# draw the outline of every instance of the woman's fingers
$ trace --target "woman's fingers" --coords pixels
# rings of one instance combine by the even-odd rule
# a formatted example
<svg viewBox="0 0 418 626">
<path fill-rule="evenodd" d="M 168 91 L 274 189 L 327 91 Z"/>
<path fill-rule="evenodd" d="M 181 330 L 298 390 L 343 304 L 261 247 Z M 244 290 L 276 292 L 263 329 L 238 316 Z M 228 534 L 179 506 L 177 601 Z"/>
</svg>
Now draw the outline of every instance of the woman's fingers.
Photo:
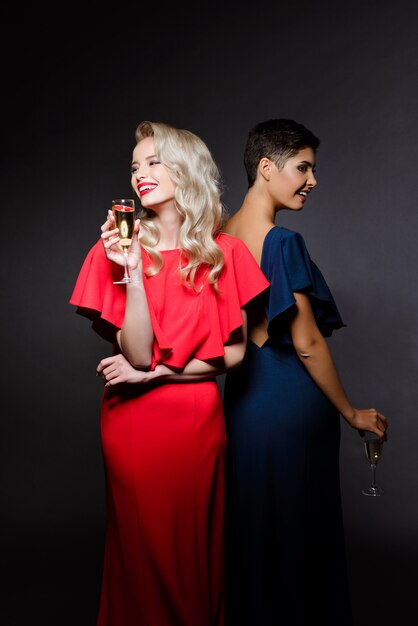
<svg viewBox="0 0 418 626">
<path fill-rule="evenodd" d="M 386 416 L 385 416 L 374 408 L 370 408 L 368 409 L 356 409 L 356 419 L 354 424 L 357 429 L 362 432 L 367 431 L 372 432 L 378 436 L 381 441 L 385 441 L 387 438 L 387 432 L 388 422 Z"/>
</svg>

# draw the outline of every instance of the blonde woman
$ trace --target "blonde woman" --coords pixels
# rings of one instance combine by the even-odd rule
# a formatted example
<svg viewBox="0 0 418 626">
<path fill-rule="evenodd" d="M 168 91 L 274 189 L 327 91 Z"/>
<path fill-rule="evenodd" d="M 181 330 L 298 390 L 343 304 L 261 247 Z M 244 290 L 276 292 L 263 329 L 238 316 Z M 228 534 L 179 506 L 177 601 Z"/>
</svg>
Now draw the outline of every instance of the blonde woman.
<svg viewBox="0 0 418 626">
<path fill-rule="evenodd" d="M 101 433 L 107 485 L 107 533 L 98 626 L 141 626 L 221 626 L 224 622 L 223 560 L 225 431 L 222 404 L 215 377 L 238 366 L 246 349 L 246 304 L 269 285 L 246 246 L 239 239 L 220 233 L 223 221 L 219 172 L 205 143 L 191 132 L 160 123 L 144 121 L 137 127 L 130 182 L 142 205 L 127 261 L 133 282 L 125 286 L 113 285 L 124 259 L 118 233 L 111 210 L 107 213 L 100 240 L 92 247 L 82 267 L 70 301 L 80 313 L 93 321 L 93 328 L 114 343 L 113 355 L 100 361 L 96 371 L 104 379 L 105 387 L 101 412 Z"/>
</svg>

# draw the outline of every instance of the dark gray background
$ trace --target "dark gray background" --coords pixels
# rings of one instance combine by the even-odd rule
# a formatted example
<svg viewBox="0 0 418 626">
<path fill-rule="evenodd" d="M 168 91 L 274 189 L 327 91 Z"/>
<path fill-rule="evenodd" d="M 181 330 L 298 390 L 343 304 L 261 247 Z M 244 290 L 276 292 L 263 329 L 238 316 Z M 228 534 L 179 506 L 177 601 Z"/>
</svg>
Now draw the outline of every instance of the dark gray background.
<svg viewBox="0 0 418 626">
<path fill-rule="evenodd" d="M 99 439 L 99 409 L 102 387 L 94 372 L 99 359 L 109 354 L 109 346 L 93 333 L 86 319 L 77 316 L 68 301 L 82 261 L 97 237 L 111 197 L 131 195 L 129 167 L 136 125 L 145 118 L 192 129 L 206 141 L 220 167 L 225 183 L 224 201 L 230 213 L 237 209 L 246 189 L 242 157 L 247 131 L 256 122 L 272 117 L 290 117 L 305 124 L 321 138 L 317 170 L 319 185 L 301 213 L 279 215 L 278 223 L 301 232 L 313 257 L 328 281 L 347 326 L 329 340 L 347 392 L 357 407 L 376 406 L 390 418 L 390 434 L 378 470 L 378 479 L 387 494 L 378 500 L 360 495 L 371 476 L 359 436 L 344 423 L 342 429 L 341 471 L 355 626 L 388 626 L 413 620 L 418 559 L 417 356 L 417 209 L 418 13 L 415 1 L 366 2 L 277 3 L 246 8 L 214 2 L 192 8 L 140 5 L 121 16 L 99 5 L 93 16 L 27 14 L 9 16 L 5 34 L 2 145 L 3 261 L 1 265 L 3 354 L 0 475 L 2 588 L 1 621 L 4 626 L 36 624 L 94 626 L 101 573 L 105 508 L 103 472 Z"/>
</svg>

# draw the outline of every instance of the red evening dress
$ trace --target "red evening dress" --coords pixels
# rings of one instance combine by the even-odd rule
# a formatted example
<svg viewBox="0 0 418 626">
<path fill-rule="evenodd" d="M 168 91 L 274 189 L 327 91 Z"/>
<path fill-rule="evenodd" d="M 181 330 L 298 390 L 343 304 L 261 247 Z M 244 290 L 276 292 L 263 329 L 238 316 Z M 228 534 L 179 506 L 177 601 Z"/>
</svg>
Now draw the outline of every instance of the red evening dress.
<svg viewBox="0 0 418 626">
<path fill-rule="evenodd" d="M 217 383 L 213 380 L 189 383 L 158 383 L 148 386 L 125 384 L 105 389 L 101 409 L 101 436 L 106 475 L 107 517 L 103 577 L 97 626 L 222 626 L 224 622 L 224 568 L 223 564 L 225 427 L 223 409 Z M 224 345 L 231 333 L 242 325 L 241 307 L 270 285 L 245 246 L 239 239 L 223 234 L 215 240 L 224 253 L 225 265 L 219 281 L 219 294 L 205 281 L 206 271 L 199 271 L 196 281 L 198 292 L 183 285 L 178 270 L 183 257 L 178 249 L 162 251 L 164 266 L 158 274 L 144 279 L 154 333 L 153 368 L 159 361 L 180 369 L 191 359 L 207 360 L 224 355 Z M 107 260 L 100 239 L 89 252 L 80 271 L 70 302 L 77 307 L 77 312 L 92 320 L 94 329 L 106 338 L 108 330 L 122 327 L 125 304 L 125 287 L 113 284 L 123 269 Z M 151 262 L 143 251 L 144 271 Z"/>
</svg>

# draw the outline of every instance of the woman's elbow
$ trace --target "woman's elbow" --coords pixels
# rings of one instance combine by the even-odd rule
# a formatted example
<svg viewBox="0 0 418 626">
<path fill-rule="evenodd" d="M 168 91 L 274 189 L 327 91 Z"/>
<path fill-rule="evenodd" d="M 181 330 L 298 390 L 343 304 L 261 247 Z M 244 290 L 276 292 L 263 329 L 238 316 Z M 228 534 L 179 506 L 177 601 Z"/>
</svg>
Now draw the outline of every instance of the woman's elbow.
<svg viewBox="0 0 418 626">
<path fill-rule="evenodd" d="M 119 341 L 119 345 L 122 353 L 127 359 L 132 366 L 136 369 L 143 370 L 149 370 L 151 366 L 152 362 L 152 351 L 147 349 L 136 350 L 124 345 L 124 341 Z"/>
<path fill-rule="evenodd" d="M 151 365 L 151 360 L 147 361 L 143 360 L 139 361 L 131 361 L 131 365 L 136 369 L 140 370 L 147 371 L 150 369 Z"/>
<path fill-rule="evenodd" d="M 150 354 L 145 355 L 142 353 L 138 355 L 134 354 L 126 355 L 128 359 L 131 364 L 135 369 L 142 370 L 146 371 L 150 369 L 152 362 L 152 355 Z"/>
<path fill-rule="evenodd" d="M 233 346 L 231 346 L 229 352 L 226 352 L 226 356 L 225 361 L 227 370 L 231 370 L 236 368 L 240 366 L 244 358 L 245 354 L 246 348 L 245 344 L 240 344 Z"/>
<path fill-rule="evenodd" d="M 320 343 L 320 339 L 317 337 L 311 336 L 313 337 L 306 337 L 293 340 L 293 344 L 296 352 L 298 356 L 301 360 L 305 360 L 314 355 Z"/>
</svg>

